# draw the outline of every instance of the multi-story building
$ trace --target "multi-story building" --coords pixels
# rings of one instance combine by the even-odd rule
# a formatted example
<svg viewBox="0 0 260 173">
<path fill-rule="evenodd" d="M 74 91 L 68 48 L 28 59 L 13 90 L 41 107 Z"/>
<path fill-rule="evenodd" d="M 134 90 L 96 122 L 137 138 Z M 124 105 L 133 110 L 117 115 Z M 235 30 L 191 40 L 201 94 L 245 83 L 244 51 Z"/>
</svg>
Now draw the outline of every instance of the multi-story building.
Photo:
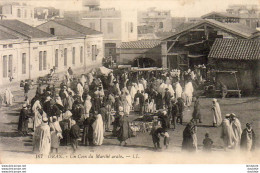
<svg viewBox="0 0 260 173">
<path fill-rule="evenodd" d="M 26 4 L 27 3 L 22 3 L 15 2 L 11 3 L 3 4 L 2 9 L 2 14 L 4 19 L 16 19 L 25 23 L 32 25 L 34 20 L 34 7 Z"/>
<path fill-rule="evenodd" d="M 104 55 L 107 57 L 111 55 L 115 61 L 116 59 L 116 48 L 120 47 L 121 42 L 133 41 L 137 40 L 137 11 L 123 11 L 117 10 L 113 8 L 107 9 L 103 9 L 99 8 L 99 0 L 87 0 L 83 2 L 84 10 L 80 12 L 72 11 L 68 12 L 64 11 L 64 18 L 72 20 L 81 24 L 87 27 L 94 29 L 103 33 L 103 40 L 105 51 Z"/>
<path fill-rule="evenodd" d="M 0 74 L 0 85 L 4 85 L 10 83 L 9 79 L 13 78 L 12 82 L 15 82 L 26 79 L 35 79 L 40 76 L 48 74 L 53 67 L 56 67 L 57 72 L 62 72 L 68 69 L 68 67 L 79 70 L 86 70 L 101 65 L 103 54 L 102 34 L 100 32 L 91 30 L 89 28 L 64 21 L 47 22 L 46 27 L 49 32 L 45 32 L 39 29 L 26 24 L 17 20 L 0 20 L 0 65 L 1 69 Z M 52 25 L 54 27 L 47 28 Z"/>
<path fill-rule="evenodd" d="M 138 26 L 143 25 L 151 26 L 154 28 L 154 32 L 167 32 L 172 30 L 172 19 L 170 9 L 169 11 L 163 10 L 156 10 L 156 8 L 150 8 L 146 11 L 139 11 L 138 14 Z"/>
<path fill-rule="evenodd" d="M 225 11 L 227 12 L 212 12 L 202 16 L 203 19 L 212 19 L 225 23 L 240 23 L 254 29 L 260 27 L 260 13 L 259 9 L 257 5 L 232 5 Z"/>
</svg>

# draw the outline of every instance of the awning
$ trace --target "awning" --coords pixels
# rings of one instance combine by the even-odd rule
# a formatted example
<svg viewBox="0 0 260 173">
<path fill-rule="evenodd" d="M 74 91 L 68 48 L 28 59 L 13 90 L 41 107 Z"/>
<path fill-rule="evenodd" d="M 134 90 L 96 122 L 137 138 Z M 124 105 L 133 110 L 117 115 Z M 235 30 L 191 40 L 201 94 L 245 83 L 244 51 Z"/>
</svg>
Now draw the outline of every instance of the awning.
<svg viewBox="0 0 260 173">
<path fill-rule="evenodd" d="M 207 55 L 195 55 L 189 54 L 188 57 L 191 58 L 196 58 L 205 57 Z"/>
</svg>

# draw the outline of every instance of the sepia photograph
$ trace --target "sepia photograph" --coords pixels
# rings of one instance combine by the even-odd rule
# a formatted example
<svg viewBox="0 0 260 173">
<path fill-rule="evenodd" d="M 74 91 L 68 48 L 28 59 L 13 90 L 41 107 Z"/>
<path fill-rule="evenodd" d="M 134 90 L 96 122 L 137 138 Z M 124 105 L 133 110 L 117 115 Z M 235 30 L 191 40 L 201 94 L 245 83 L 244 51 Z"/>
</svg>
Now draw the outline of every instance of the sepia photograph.
<svg viewBox="0 0 260 173">
<path fill-rule="evenodd" d="M 253 168 L 260 163 L 260 37 L 260 0 L 255 0 L 0 0 L 0 164 L 250 164 Z"/>
</svg>

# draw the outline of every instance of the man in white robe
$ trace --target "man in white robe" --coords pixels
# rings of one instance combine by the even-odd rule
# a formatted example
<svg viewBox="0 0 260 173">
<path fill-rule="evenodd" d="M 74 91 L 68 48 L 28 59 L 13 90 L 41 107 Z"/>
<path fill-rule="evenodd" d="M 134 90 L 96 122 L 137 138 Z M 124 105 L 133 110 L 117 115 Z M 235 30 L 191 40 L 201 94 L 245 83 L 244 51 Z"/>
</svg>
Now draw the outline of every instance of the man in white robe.
<svg viewBox="0 0 260 173">
<path fill-rule="evenodd" d="M 184 92 L 186 99 L 186 106 L 190 107 L 188 106 L 190 106 L 192 102 L 193 92 L 194 91 L 193 86 L 191 81 L 190 81 L 185 85 Z"/>
<path fill-rule="evenodd" d="M 212 102 L 213 102 L 212 105 L 213 122 L 213 127 L 217 127 L 221 125 L 222 119 L 222 117 L 220 107 L 218 102 L 217 99 L 214 98 Z"/>
<path fill-rule="evenodd" d="M 89 117 L 89 115 L 92 105 L 91 98 L 92 97 L 88 95 L 84 103 L 84 117 L 85 119 Z"/>
<path fill-rule="evenodd" d="M 133 83 L 130 89 L 130 93 L 132 101 L 132 105 L 134 100 L 135 95 L 137 92 L 137 90 L 135 86 L 135 83 Z"/>
<path fill-rule="evenodd" d="M 180 98 L 182 94 L 182 88 L 179 82 L 177 82 L 175 87 L 176 89 L 175 88 L 176 92 L 176 98 Z"/>
<path fill-rule="evenodd" d="M 222 137 L 224 144 L 224 149 L 225 151 L 228 147 L 229 148 L 233 147 L 234 143 L 233 144 L 234 138 L 235 140 L 234 134 L 229 118 L 230 118 L 230 114 L 227 114 L 224 119 L 222 123 L 221 139 Z"/>
<path fill-rule="evenodd" d="M 34 152 L 45 155 L 48 155 L 50 153 L 51 145 L 51 139 L 50 128 L 48 124 L 48 120 L 47 118 L 43 118 L 43 123 L 39 126 L 36 129 L 34 135 Z"/>
<path fill-rule="evenodd" d="M 233 131 L 235 139 L 234 142 L 234 147 L 235 149 L 239 148 L 240 144 L 242 131 L 241 124 L 239 120 L 233 112 L 230 116 L 231 120 L 231 124 Z"/>
<path fill-rule="evenodd" d="M 81 98 L 82 101 L 82 96 L 84 91 L 83 87 L 79 81 L 77 85 L 77 90 L 79 95 Z"/>
<path fill-rule="evenodd" d="M 144 87 L 142 83 L 138 82 L 137 85 L 137 90 L 141 91 L 139 92 L 144 91 Z"/>
<path fill-rule="evenodd" d="M 8 87 L 5 91 L 5 96 L 4 94 L 5 98 L 5 103 L 8 105 L 12 105 L 13 103 L 13 95 L 10 89 Z"/>
<path fill-rule="evenodd" d="M 33 103 L 32 111 L 34 114 L 34 132 L 37 126 L 38 128 L 39 124 L 40 126 L 42 122 L 42 116 L 39 111 L 39 109 L 42 109 L 42 107 L 39 100 L 36 100 L 34 104 Z"/>
<path fill-rule="evenodd" d="M 123 98 L 123 103 L 124 111 L 126 115 L 129 115 L 132 105 L 132 100 L 131 96 L 128 91 L 126 92 L 125 92 L 123 97 L 124 99 Z"/>
</svg>

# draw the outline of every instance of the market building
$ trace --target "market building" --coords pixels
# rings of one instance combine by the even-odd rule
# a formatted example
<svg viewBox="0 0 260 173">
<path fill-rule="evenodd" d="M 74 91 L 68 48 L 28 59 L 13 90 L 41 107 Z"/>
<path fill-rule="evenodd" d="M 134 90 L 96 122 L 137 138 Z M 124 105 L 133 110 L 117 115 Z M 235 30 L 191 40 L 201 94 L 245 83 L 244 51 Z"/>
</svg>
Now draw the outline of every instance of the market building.
<svg viewBox="0 0 260 173">
<path fill-rule="evenodd" d="M 140 40 L 138 41 L 128 42 L 124 42 L 121 44 L 119 49 L 117 49 L 118 57 L 118 61 L 117 59 L 118 64 L 123 65 L 130 65 L 134 67 L 138 67 L 142 68 L 147 67 L 160 67 L 162 66 L 161 61 L 161 47 L 160 45 L 161 41 L 159 40 Z"/>
<path fill-rule="evenodd" d="M 184 70 L 188 68 L 193 68 L 194 65 L 205 64 L 205 66 L 208 62 L 208 55 L 213 44 L 216 38 L 244 39 L 249 39 L 253 36 L 260 32 L 255 29 L 250 28 L 242 24 L 236 23 L 224 23 L 214 20 L 210 19 L 206 19 L 194 24 L 189 26 L 183 30 L 178 32 L 167 38 L 162 41 L 162 63 L 163 67 L 172 69 L 176 68 Z"/>
<path fill-rule="evenodd" d="M 231 79 L 227 77 L 223 75 L 221 81 L 230 87 L 236 88 L 238 87 L 244 94 L 250 94 L 254 91 L 260 88 L 260 40 L 232 39 L 221 39 L 217 38 L 212 47 L 208 56 L 210 63 L 213 67 L 214 70 L 227 71 L 236 71 L 237 73 L 238 86 L 236 86 L 235 80 L 231 80 Z"/>
</svg>

